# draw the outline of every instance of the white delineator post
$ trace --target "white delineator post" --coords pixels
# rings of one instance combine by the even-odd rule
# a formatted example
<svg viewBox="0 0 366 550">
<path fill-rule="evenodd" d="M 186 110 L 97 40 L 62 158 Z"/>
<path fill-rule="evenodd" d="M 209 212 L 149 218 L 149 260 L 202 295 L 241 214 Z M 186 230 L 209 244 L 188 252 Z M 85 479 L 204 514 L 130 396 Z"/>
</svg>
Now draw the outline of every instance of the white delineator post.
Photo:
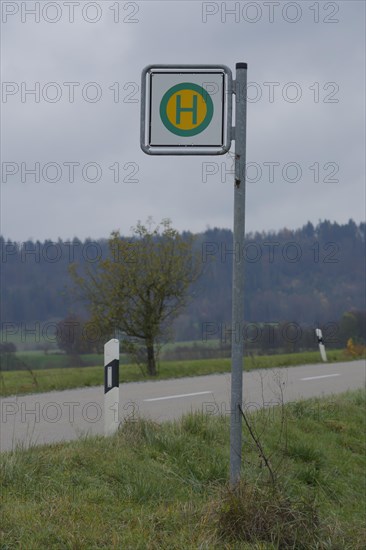
<svg viewBox="0 0 366 550">
<path fill-rule="evenodd" d="M 104 432 L 106 436 L 111 435 L 117 431 L 119 424 L 119 339 L 112 339 L 104 345 L 104 428 Z"/>
<path fill-rule="evenodd" d="M 320 353 L 323 361 L 326 362 L 327 362 L 327 358 L 324 343 L 321 329 L 317 328 L 315 331 L 317 338 L 319 346 Z"/>
</svg>

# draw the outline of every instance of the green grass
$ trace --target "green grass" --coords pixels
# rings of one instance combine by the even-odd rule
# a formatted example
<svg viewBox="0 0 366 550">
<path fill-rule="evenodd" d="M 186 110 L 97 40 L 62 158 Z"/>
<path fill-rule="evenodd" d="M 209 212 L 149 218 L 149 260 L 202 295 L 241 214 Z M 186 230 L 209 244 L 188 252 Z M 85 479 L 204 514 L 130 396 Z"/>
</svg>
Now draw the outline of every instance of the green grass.
<svg viewBox="0 0 366 550">
<path fill-rule="evenodd" d="M 103 384 L 102 355 L 100 366 L 41 369 L 26 371 L 6 371 L 0 372 L 0 395 L 4 396 L 16 394 L 22 394 L 43 392 L 99 385 Z M 230 372 L 231 368 L 231 359 L 202 359 L 200 360 L 178 361 L 165 361 L 160 363 L 158 376 L 154 377 L 144 376 L 140 369 L 135 365 L 128 364 L 120 366 L 120 383 L 147 380 L 157 380 Z M 286 367 L 312 363 L 320 363 L 319 352 L 304 352 L 298 353 L 264 356 L 246 357 L 244 362 L 245 370 Z M 330 350 L 327 355 L 329 362 L 344 361 L 349 359 L 343 350 Z"/>
<path fill-rule="evenodd" d="M 35 370 L 57 368 L 67 368 L 75 366 L 75 357 L 60 353 L 46 353 L 39 351 L 20 351 L 13 354 L 7 354 L 4 359 L 4 361 L 8 361 L 11 367 L 12 361 L 16 363 L 18 359 L 19 362 L 28 367 Z M 82 365 L 95 366 L 103 363 L 103 354 L 86 354 L 79 357 L 81 358 Z"/>
<path fill-rule="evenodd" d="M 269 487 L 267 470 L 263 466 L 248 431 L 243 427 L 243 484 L 240 492 L 234 495 L 226 488 L 229 457 L 229 418 L 198 414 L 185 416 L 181 421 L 162 425 L 144 420 L 124 423 L 116 436 L 86 438 L 73 442 L 4 453 L 1 458 L 2 492 L 2 550 L 21 548 L 29 550 L 56 549 L 204 549 L 304 549 L 360 550 L 364 548 L 365 470 L 365 392 L 361 390 L 337 396 L 294 403 L 285 407 L 282 418 L 280 408 L 262 410 L 250 416 L 251 425 L 261 436 L 262 444 L 276 472 L 276 490 Z M 291 538 L 310 535 L 315 541 L 306 547 L 303 537 L 293 547 L 284 537 L 285 532 Z"/>
</svg>

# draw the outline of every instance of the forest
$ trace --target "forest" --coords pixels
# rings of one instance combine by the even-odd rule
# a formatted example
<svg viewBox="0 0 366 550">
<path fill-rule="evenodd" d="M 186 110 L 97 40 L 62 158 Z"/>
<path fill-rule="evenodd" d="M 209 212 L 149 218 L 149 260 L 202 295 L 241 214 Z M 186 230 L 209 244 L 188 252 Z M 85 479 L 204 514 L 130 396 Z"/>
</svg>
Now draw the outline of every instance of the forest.
<svg viewBox="0 0 366 550">
<path fill-rule="evenodd" d="M 285 229 L 279 231 L 247 233 L 244 250 L 233 249 L 233 235 L 230 229 L 212 228 L 195 235 L 195 249 L 199 252 L 202 264 L 202 276 L 191 286 L 189 304 L 174 322 L 173 332 L 175 341 L 202 340 L 206 337 L 218 338 L 230 326 L 232 265 L 233 259 L 244 258 L 245 280 L 245 323 L 268 324 L 294 323 L 311 327 L 332 325 L 340 320 L 345 312 L 365 310 L 365 223 L 357 224 L 352 220 L 342 225 L 325 220 L 315 226 L 309 222 L 297 230 Z M 109 254 L 108 239 L 82 241 L 76 238 L 71 241 L 30 241 L 19 243 L 0 238 L 1 262 L 1 316 L 2 328 L 20 326 L 26 330 L 36 323 L 56 323 L 72 314 L 87 319 L 88 313 L 84 305 L 76 300 L 69 272 L 70 264 L 77 263 L 82 269 L 87 263 L 95 265 Z M 132 256 L 122 261 L 134 261 Z"/>
</svg>

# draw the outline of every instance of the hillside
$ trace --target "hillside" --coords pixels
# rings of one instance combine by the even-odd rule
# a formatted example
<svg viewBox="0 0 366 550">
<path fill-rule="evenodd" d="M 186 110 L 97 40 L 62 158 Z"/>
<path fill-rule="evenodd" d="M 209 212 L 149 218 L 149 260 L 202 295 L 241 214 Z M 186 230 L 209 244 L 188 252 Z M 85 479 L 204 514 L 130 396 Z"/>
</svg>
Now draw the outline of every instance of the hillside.
<svg viewBox="0 0 366 550">
<path fill-rule="evenodd" d="M 348 224 L 340 225 L 326 221 L 321 222 L 315 227 L 310 223 L 297 230 L 284 229 L 278 232 L 248 234 L 244 251 L 235 251 L 244 255 L 246 276 L 245 289 L 245 317 L 247 322 L 260 323 L 272 323 L 288 321 L 311 325 L 338 321 L 345 311 L 365 309 L 365 259 L 365 224 L 356 225 L 351 219 Z M 1 311 L 2 323 L 25 324 L 31 326 L 33 322 L 45 323 L 52 320 L 58 320 L 71 313 L 84 313 L 81 304 L 76 303 L 71 291 L 72 285 L 68 270 L 71 263 L 95 263 L 109 252 L 106 239 L 96 241 L 75 239 L 69 242 L 57 241 L 14 243 L 0 238 L 1 260 L 2 307 Z M 213 332 L 217 326 L 216 337 L 220 337 L 219 330 L 231 321 L 232 234 L 231 230 L 214 228 L 196 236 L 196 244 L 202 256 L 203 276 L 191 289 L 191 303 L 174 324 L 177 340 L 202 339 L 202 327 L 208 322 Z"/>
</svg>

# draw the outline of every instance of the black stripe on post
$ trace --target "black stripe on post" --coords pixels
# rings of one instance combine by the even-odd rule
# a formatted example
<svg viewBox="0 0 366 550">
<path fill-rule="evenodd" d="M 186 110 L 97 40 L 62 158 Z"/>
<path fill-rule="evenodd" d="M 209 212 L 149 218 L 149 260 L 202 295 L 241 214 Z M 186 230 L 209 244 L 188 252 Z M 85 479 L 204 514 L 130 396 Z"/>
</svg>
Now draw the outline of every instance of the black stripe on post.
<svg viewBox="0 0 366 550">
<path fill-rule="evenodd" d="M 104 392 L 105 394 L 115 387 L 119 387 L 119 359 L 115 359 L 106 365 L 105 364 L 104 375 Z"/>
</svg>

